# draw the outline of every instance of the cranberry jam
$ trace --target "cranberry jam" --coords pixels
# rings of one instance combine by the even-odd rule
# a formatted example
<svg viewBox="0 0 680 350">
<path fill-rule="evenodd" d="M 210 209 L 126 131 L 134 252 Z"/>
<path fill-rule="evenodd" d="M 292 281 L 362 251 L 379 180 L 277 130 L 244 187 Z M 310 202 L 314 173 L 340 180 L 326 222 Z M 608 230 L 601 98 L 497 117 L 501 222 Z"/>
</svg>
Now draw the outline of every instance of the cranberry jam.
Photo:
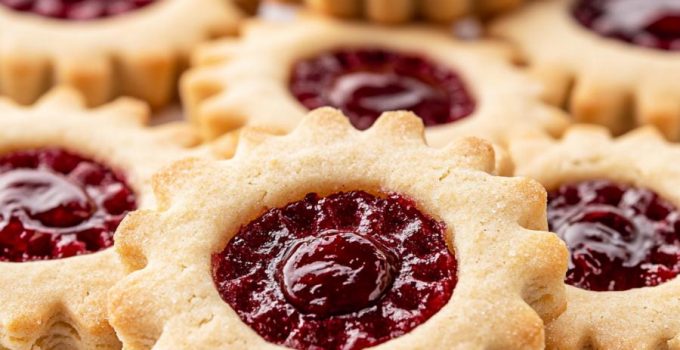
<svg viewBox="0 0 680 350">
<path fill-rule="evenodd" d="M 566 281 L 574 286 L 593 291 L 620 291 L 649 286 L 655 286 L 675 278 L 680 272 L 680 215 L 675 206 L 648 189 L 632 187 L 603 180 L 596 180 L 564 185 L 549 194 L 548 217 L 551 230 L 559 235 L 567 244 L 572 255 Z"/>
<path fill-rule="evenodd" d="M 127 212 L 136 208 L 135 195 L 122 176 L 100 164 L 64 150 L 55 148 L 14 152 L 0 157 L 0 261 L 11 262 L 22 262 L 57 259 L 96 252 L 112 246 L 114 231 Z"/>
<path fill-rule="evenodd" d="M 220 295 L 238 314 L 242 320 L 268 341 L 296 349 L 356 350 L 376 345 L 407 333 L 430 318 L 449 301 L 457 281 L 457 264 L 445 241 L 445 226 L 420 212 L 412 201 L 396 194 L 377 197 L 365 192 L 357 191 L 334 194 L 323 198 L 315 194 L 308 194 L 303 200 L 270 210 L 241 228 L 223 251 L 213 256 L 214 279 Z"/>
<path fill-rule="evenodd" d="M 18 11 L 27 12 L 46 17 L 67 20 L 91 20 L 115 16 L 133 11 L 151 4 L 157 0 L 0 0 L 0 4 Z"/>
<path fill-rule="evenodd" d="M 577 0 L 573 7 L 572 14 L 579 23 L 593 31 L 603 36 L 620 40 L 640 46 L 657 49 L 676 51 L 680 50 L 680 1 L 676 0 Z"/>
<path fill-rule="evenodd" d="M 341 109 L 349 118 L 354 126 L 362 130 L 369 128 L 384 111 L 404 110 L 412 111 L 421 117 L 426 127 L 455 122 L 468 116 L 474 112 L 476 104 L 459 75 L 449 69 L 418 55 L 394 52 L 380 49 L 350 49 L 331 52 L 297 62 L 293 68 L 290 83 L 290 91 L 308 110 L 329 105 Z"/>
</svg>

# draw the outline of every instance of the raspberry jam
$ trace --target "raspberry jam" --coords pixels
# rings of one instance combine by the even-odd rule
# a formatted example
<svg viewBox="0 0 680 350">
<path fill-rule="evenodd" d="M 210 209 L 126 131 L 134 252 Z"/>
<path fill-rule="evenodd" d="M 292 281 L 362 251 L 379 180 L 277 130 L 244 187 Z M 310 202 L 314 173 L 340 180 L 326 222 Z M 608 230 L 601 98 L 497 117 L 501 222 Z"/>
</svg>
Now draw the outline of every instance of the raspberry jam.
<svg viewBox="0 0 680 350">
<path fill-rule="evenodd" d="M 157 0 L 0 0 L 0 4 L 17 11 L 28 12 L 45 17 L 68 20 L 90 20 L 116 16 L 122 14 L 127 13 L 151 4 Z"/>
<path fill-rule="evenodd" d="M 114 231 L 127 212 L 136 208 L 135 195 L 122 176 L 100 164 L 61 149 L 39 149 L 11 153 L 0 157 L 0 261 L 17 262 L 57 259 L 92 253 L 108 248 L 113 244 Z"/>
<path fill-rule="evenodd" d="M 640 46 L 657 49 L 676 51 L 680 50 L 680 1 L 676 0 L 577 0 L 573 7 L 572 14 L 579 23 L 593 31 L 603 36 L 620 40 Z"/>
<path fill-rule="evenodd" d="M 559 235 L 567 244 L 571 253 L 571 259 L 566 281 L 573 286 L 594 291 L 620 291 L 649 286 L 655 286 L 675 278 L 680 272 L 680 215 L 675 206 L 648 189 L 632 187 L 603 180 L 596 180 L 564 185 L 549 194 L 548 217 L 551 230 Z"/>
<path fill-rule="evenodd" d="M 297 62 L 293 68 L 290 83 L 290 91 L 306 108 L 313 109 L 325 106 L 332 106 L 340 109 L 347 115 L 354 126 L 362 130 L 369 128 L 384 111 L 404 110 L 412 111 L 421 117 L 427 127 L 455 122 L 468 116 L 474 112 L 476 104 L 459 75 L 449 69 L 417 55 L 389 51 L 378 49 L 356 49 L 335 51 Z"/>
<path fill-rule="evenodd" d="M 238 314 L 242 320 L 267 341 L 296 349 L 356 350 L 376 345 L 407 333 L 430 318 L 449 301 L 457 281 L 457 264 L 445 241 L 446 229 L 442 224 L 420 212 L 412 201 L 396 194 L 378 197 L 359 191 L 334 194 L 324 198 L 309 193 L 303 200 L 270 210 L 241 228 L 223 251 L 213 256 L 214 279 L 220 295 Z"/>
</svg>

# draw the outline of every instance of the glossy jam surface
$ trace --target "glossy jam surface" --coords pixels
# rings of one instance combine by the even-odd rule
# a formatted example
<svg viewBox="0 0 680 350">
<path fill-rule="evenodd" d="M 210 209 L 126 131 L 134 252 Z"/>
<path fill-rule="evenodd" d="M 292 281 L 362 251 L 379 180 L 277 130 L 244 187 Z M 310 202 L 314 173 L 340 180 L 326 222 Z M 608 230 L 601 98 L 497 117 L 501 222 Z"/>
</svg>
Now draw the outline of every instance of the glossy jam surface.
<svg viewBox="0 0 680 350">
<path fill-rule="evenodd" d="M 578 22 L 593 31 L 603 36 L 620 40 L 640 46 L 656 49 L 678 51 L 680 50 L 680 1 L 676 0 L 577 0 L 573 7 L 572 14 Z"/>
<path fill-rule="evenodd" d="M 334 194 L 324 198 L 310 193 L 303 200 L 270 210 L 242 228 L 222 252 L 213 256 L 214 279 L 221 296 L 238 314 L 242 320 L 269 342 L 297 349 L 357 350 L 376 345 L 407 333 L 431 317 L 449 301 L 457 281 L 455 257 L 451 253 L 445 240 L 445 227 L 418 210 L 413 202 L 396 194 L 379 197 L 359 191 Z"/>
<path fill-rule="evenodd" d="M 680 214 L 673 205 L 648 189 L 632 187 L 603 180 L 595 180 L 564 185 L 549 194 L 548 217 L 551 230 L 559 235 L 567 244 L 571 253 L 571 259 L 566 281 L 573 286 L 595 291 L 620 291 L 649 286 L 655 286 L 675 278 L 680 272 Z"/>
<path fill-rule="evenodd" d="M 404 110 L 412 111 L 422 118 L 427 127 L 455 122 L 468 116 L 474 112 L 476 104 L 459 75 L 447 68 L 420 56 L 377 49 L 357 49 L 330 52 L 297 62 L 293 68 L 290 83 L 290 90 L 304 106 L 310 109 L 326 106 L 332 106 L 340 109 L 347 115 L 354 126 L 362 130 L 370 127 L 384 111 Z"/>
<path fill-rule="evenodd" d="M 93 161 L 60 149 L 39 149 L 16 152 L 0 156 L 0 261 L 17 262 L 57 259 L 92 253 L 108 248 L 113 244 L 114 231 L 127 212 L 136 208 L 135 195 L 121 175 Z"/>
<path fill-rule="evenodd" d="M 151 4 L 158 0 L 0 0 L 0 4 L 10 8 L 14 10 L 31 13 L 50 18 L 79 21 L 84 20 L 91 20 L 115 16 L 131 12 Z"/>
</svg>

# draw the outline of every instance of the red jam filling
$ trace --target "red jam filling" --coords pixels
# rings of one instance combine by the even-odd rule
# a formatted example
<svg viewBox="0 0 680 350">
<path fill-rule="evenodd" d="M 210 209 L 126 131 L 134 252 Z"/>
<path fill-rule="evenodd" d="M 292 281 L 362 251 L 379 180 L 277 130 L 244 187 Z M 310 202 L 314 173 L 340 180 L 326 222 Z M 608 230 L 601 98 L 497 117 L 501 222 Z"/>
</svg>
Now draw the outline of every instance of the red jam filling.
<svg viewBox="0 0 680 350">
<path fill-rule="evenodd" d="M 60 149 L 39 149 L 11 153 L 0 157 L 0 261 L 17 262 L 58 259 L 97 252 L 113 245 L 114 231 L 127 212 L 136 208 L 135 195 L 121 175 L 93 161 Z"/>
<path fill-rule="evenodd" d="M 621 291 L 637 288 L 659 285 L 676 277 L 680 272 L 680 215 L 675 206 L 648 189 L 632 187 L 603 180 L 596 180 L 564 185 L 549 194 L 548 217 L 551 230 L 559 235 L 567 244 L 572 254 L 566 282 L 577 287 L 594 291 Z"/>
<path fill-rule="evenodd" d="M 468 116 L 474 112 L 476 104 L 459 75 L 449 69 L 417 55 L 401 53 L 378 49 L 355 49 L 330 52 L 311 58 L 299 61 L 294 65 L 290 82 L 290 91 L 308 109 L 330 106 L 341 109 L 349 118 L 354 126 L 362 130 L 369 128 L 384 111 L 404 110 L 412 111 L 421 117 L 426 126 L 433 126 L 455 122 Z"/>
<path fill-rule="evenodd" d="M 265 339 L 273 343 L 296 349 L 356 350 L 376 345 L 407 333 L 430 318 L 449 301 L 457 281 L 456 270 L 457 264 L 445 241 L 445 226 L 420 212 L 412 201 L 394 193 L 382 198 L 358 191 L 334 194 L 324 198 L 309 193 L 303 200 L 270 210 L 241 228 L 223 251 L 213 256 L 214 279 L 221 297 L 237 312 L 241 319 Z"/>
<path fill-rule="evenodd" d="M 573 7 L 572 14 L 579 23 L 593 31 L 603 36 L 620 40 L 640 46 L 657 49 L 676 51 L 680 50 L 680 1 L 674 0 L 577 0 Z"/>
<path fill-rule="evenodd" d="M 28 12 L 45 17 L 68 20 L 90 20 L 111 17 L 130 12 L 146 6 L 157 0 L 0 0 L 0 4 L 17 11 Z"/>
</svg>

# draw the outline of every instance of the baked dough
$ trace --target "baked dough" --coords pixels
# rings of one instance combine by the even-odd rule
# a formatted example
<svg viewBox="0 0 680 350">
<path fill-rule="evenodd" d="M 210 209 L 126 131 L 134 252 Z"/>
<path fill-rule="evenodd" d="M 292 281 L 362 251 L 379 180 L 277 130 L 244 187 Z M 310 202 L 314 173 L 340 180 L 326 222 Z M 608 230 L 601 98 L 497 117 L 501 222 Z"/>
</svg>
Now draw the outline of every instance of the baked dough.
<svg viewBox="0 0 680 350">
<path fill-rule="evenodd" d="M 448 22 L 467 15 L 474 14 L 484 16 L 489 16 L 513 9 L 522 4 L 525 0 L 427 0 L 421 1 L 415 0 L 313 0 L 306 0 L 307 6 L 316 11 L 326 14 L 341 17 L 364 17 L 374 22 L 390 24 L 402 23 L 417 18 L 423 18 L 430 21 L 441 22 Z"/>
<path fill-rule="evenodd" d="M 166 105 L 175 95 L 176 81 L 192 50 L 196 45 L 213 37 L 236 33 L 238 22 L 246 15 L 230 0 L 161 0 L 144 8 L 125 14 L 109 18 L 79 22 L 47 18 L 16 11 L 0 5 L 0 92 L 23 104 L 31 104 L 54 84 L 65 84 L 75 87 L 84 94 L 88 105 L 100 105 L 117 96 L 125 95 L 142 99 L 156 108 Z"/>
<path fill-rule="evenodd" d="M 516 174 L 536 179 L 551 191 L 563 184 L 596 179 L 603 179 L 650 189 L 676 206 L 680 206 L 680 193 L 679 189 L 680 169 L 676 161 L 680 155 L 680 148 L 667 143 L 659 133 L 650 127 L 637 130 L 619 138 L 613 138 L 604 127 L 580 125 L 569 129 L 562 141 L 532 132 L 520 133 L 510 144 L 510 151 L 516 163 Z M 598 292 L 567 286 L 568 306 L 567 311 L 555 321 L 547 325 L 547 346 L 553 349 L 656 349 L 661 348 L 680 349 L 680 298 L 680 279 L 676 279 L 657 286 L 612 292 Z"/>
<path fill-rule="evenodd" d="M 152 207 L 154 200 L 150 187 L 151 176 L 162 167 L 183 157 L 210 157 L 220 155 L 221 149 L 208 146 L 194 147 L 198 139 L 189 126 L 183 123 L 151 128 L 143 126 L 150 115 L 145 104 L 129 99 L 120 99 L 93 110 L 85 110 L 83 97 L 71 89 L 59 88 L 44 96 L 34 107 L 22 107 L 6 99 L 0 100 L 0 153 L 56 146 L 91 158 L 125 173 L 127 181 L 136 192 L 139 206 Z M 58 260 L 18 263 L 0 262 L 0 294 L 2 301 L 0 312 L 0 348 L 12 350 L 52 349 L 117 349 L 121 346 L 107 321 L 106 308 L 106 292 L 116 281 L 124 276 L 124 270 L 112 248 L 96 253 Z"/>
<path fill-rule="evenodd" d="M 680 81 L 674 77 L 680 76 L 680 62 L 677 52 L 659 50 L 640 47 L 617 40 L 607 38 L 590 31 L 573 19 L 568 8 L 570 0 L 550 0 L 536 2 L 491 24 L 491 32 L 500 37 L 507 38 L 520 48 L 535 75 L 545 82 L 548 88 L 546 99 L 554 104 L 566 106 L 577 121 L 604 125 L 618 135 L 637 125 L 653 124 L 668 138 L 675 141 L 680 140 Z"/>
<path fill-rule="evenodd" d="M 354 190 L 396 192 L 412 198 L 421 209 L 447 226 L 447 239 L 458 260 L 458 283 L 449 302 L 434 316 L 411 332 L 373 348 L 378 349 L 464 349 L 469 348 L 544 349 L 543 323 L 556 318 L 565 309 L 562 280 L 566 270 L 567 254 L 563 243 L 553 234 L 546 232 L 545 190 L 533 180 L 491 176 L 495 165 L 493 148 L 478 138 L 466 138 L 440 149 L 429 148 L 424 143 L 422 122 L 410 113 L 400 112 L 385 113 L 368 131 L 356 131 L 340 112 L 327 108 L 314 111 L 288 136 L 275 136 L 252 129 L 243 130 L 236 156 L 228 161 L 187 160 L 176 164 L 154 178 L 157 207 L 138 211 L 128 216 L 119 229 L 115 249 L 130 274 L 111 290 L 109 305 L 111 321 L 126 349 L 283 349 L 267 342 L 241 321 L 233 309 L 221 299 L 213 280 L 211 255 L 223 249 L 240 227 L 270 208 L 275 208 L 300 199 L 312 191 L 321 195 Z"/>
<path fill-rule="evenodd" d="M 281 133 L 291 131 L 308 112 L 288 89 L 290 70 L 298 60 L 334 49 L 349 47 L 377 47 L 391 50 L 423 54 L 459 74 L 476 100 L 477 108 L 473 114 L 457 122 L 426 128 L 428 144 L 442 146 L 459 136 L 478 136 L 502 143 L 507 130 L 518 125 L 531 125 L 557 135 L 568 125 L 568 118 L 558 109 L 540 101 L 543 85 L 528 78 L 510 64 L 510 51 L 506 46 L 493 42 L 468 43 L 455 40 L 443 31 L 421 27 L 386 28 L 315 18 L 307 18 L 288 23 L 267 23 L 256 20 L 247 24 L 241 39 L 228 39 L 200 48 L 195 56 L 196 67 L 184 76 L 182 84 L 182 96 L 189 119 L 198 127 L 204 139 L 210 139 L 243 126 L 266 128 Z"/>
</svg>

